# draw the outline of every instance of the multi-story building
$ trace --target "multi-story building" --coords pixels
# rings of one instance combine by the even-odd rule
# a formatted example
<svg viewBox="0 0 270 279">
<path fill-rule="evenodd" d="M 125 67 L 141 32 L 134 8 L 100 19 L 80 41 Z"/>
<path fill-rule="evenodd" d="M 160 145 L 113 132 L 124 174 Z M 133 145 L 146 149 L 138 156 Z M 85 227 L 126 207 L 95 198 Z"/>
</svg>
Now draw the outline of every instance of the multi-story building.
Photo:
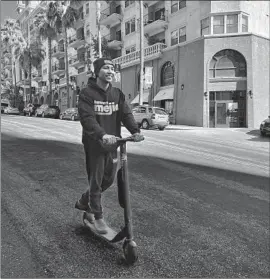
<svg viewBox="0 0 270 279">
<path fill-rule="evenodd" d="M 144 91 L 143 102 L 151 105 L 160 106 L 170 112 L 174 123 L 210 127 L 258 127 L 260 121 L 268 116 L 269 112 L 269 1 L 144 1 L 143 31 L 144 35 L 144 49 L 145 67 L 152 69 L 152 86 Z M 121 82 L 115 84 L 122 89 L 130 106 L 137 105 L 139 101 L 140 65 L 140 1 L 128 0 L 126 1 L 101 1 L 101 11 L 100 24 L 102 37 L 107 41 L 107 47 L 115 63 L 121 65 Z M 97 10 L 96 1 L 85 1 L 82 6 L 82 18 L 76 23 L 75 30 L 68 30 L 69 42 L 68 50 L 69 54 L 69 71 L 71 79 L 81 88 L 87 84 L 88 76 L 88 58 L 94 59 L 89 55 L 89 45 L 92 41 L 92 35 L 97 35 L 97 25 L 96 20 Z M 64 63 L 63 39 L 59 38 L 55 42 L 53 55 L 55 59 L 53 66 L 53 74 L 60 79 L 59 84 L 54 84 L 54 100 L 63 109 L 67 106 L 67 102 Z M 38 102 L 47 102 L 47 84 L 37 97 Z M 43 84 L 47 79 L 47 59 L 42 66 L 41 72 Z M 74 89 L 70 95 L 70 106 L 76 106 L 77 93 Z M 18 8 L 23 9 L 19 17 L 26 12 L 26 1 L 18 1 Z M 29 26 L 29 19 L 21 23 Z M 29 32 L 28 27 L 24 26 L 25 30 Z"/>
<path fill-rule="evenodd" d="M 172 113 L 175 123 L 208 127 L 257 127 L 261 121 L 269 115 L 269 1 L 144 1 L 144 45 L 145 67 L 152 67 L 153 82 L 152 87 L 144 91 L 144 102 L 163 107 Z M 120 64 L 122 80 L 121 87 L 130 103 L 136 105 L 138 101 L 140 64 L 140 10 L 138 1 L 102 1 L 101 19 L 100 23 L 107 28 L 110 39 L 110 47 L 117 49 L 122 55 L 113 61 Z"/>
<path fill-rule="evenodd" d="M 77 91 L 77 78 L 81 87 L 83 86 L 83 82 L 80 82 L 82 74 L 87 82 L 87 67 L 86 62 L 89 57 L 88 47 L 90 38 L 89 33 L 84 31 L 88 28 L 89 23 L 85 19 L 89 13 L 89 2 L 84 2 L 86 3 L 80 7 L 80 18 L 75 24 L 74 29 L 67 30 L 68 42 L 68 65 L 66 65 L 65 56 L 65 47 L 63 34 L 60 34 L 56 39 L 52 41 L 52 62 L 51 66 L 52 78 L 52 100 L 49 92 L 48 71 L 49 64 L 48 61 L 48 40 L 43 41 L 44 47 L 46 51 L 46 56 L 40 67 L 32 72 L 32 90 L 33 102 L 42 104 L 45 103 L 50 104 L 52 103 L 59 106 L 61 110 L 76 106 L 78 98 Z M 50 1 L 17 1 L 17 6 L 18 18 L 24 35 L 29 41 L 35 38 L 36 34 L 35 35 L 36 30 L 33 24 L 35 16 L 41 11 L 46 9 L 47 6 Z M 26 93 L 25 100 L 28 102 L 30 98 L 30 88 L 27 77 L 24 74 L 22 69 L 20 69 L 17 74 L 17 86 L 25 88 Z M 69 71 L 70 84 L 69 97 L 67 93 L 66 68 L 67 66 Z M 84 36 L 88 33 L 88 37 Z M 16 68 L 20 68 L 18 64 Z"/>
</svg>

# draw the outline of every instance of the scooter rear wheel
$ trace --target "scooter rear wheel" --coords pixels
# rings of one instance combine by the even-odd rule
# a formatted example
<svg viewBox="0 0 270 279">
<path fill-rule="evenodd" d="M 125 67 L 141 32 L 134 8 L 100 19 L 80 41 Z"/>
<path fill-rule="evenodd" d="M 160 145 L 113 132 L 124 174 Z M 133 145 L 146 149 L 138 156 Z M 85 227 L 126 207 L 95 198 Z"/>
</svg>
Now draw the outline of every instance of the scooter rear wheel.
<svg viewBox="0 0 270 279">
<path fill-rule="evenodd" d="M 135 263 L 138 259 L 137 245 L 136 244 L 133 240 L 125 240 L 123 246 L 124 257 L 127 264 L 131 265 Z"/>
</svg>

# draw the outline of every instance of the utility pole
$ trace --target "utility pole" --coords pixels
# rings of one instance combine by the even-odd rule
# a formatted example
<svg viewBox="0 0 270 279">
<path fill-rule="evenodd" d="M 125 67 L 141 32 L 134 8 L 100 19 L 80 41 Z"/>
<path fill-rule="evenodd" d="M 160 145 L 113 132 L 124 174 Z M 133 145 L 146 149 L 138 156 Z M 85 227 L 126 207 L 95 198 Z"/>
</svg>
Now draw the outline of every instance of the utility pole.
<svg viewBox="0 0 270 279">
<path fill-rule="evenodd" d="M 143 105 L 143 96 L 144 70 L 144 31 L 143 12 L 143 0 L 139 1 L 140 5 L 140 85 L 139 100 L 139 104 L 142 105 Z"/>
<path fill-rule="evenodd" d="M 100 9 L 100 1 L 96 0 L 96 4 L 97 16 L 97 21 L 98 37 L 98 44 L 99 54 L 99 58 L 103 57 L 102 56 L 102 51 L 101 46 L 102 48 L 101 39 L 100 23 L 101 12 Z"/>
</svg>

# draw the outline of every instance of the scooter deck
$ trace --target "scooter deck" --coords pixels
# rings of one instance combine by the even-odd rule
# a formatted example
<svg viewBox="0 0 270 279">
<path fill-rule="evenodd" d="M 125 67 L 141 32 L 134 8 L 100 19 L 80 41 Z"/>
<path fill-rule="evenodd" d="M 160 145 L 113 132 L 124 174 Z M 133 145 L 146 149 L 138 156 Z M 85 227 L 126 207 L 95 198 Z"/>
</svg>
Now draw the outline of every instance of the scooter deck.
<svg viewBox="0 0 270 279">
<path fill-rule="evenodd" d="M 83 219 L 84 224 L 94 233 L 98 236 L 102 238 L 111 242 L 115 237 L 117 234 L 118 233 L 113 230 L 114 229 L 108 228 L 108 232 L 105 234 L 101 234 L 98 232 L 97 231 L 94 225 L 95 224 L 90 223 L 87 219 Z"/>
</svg>

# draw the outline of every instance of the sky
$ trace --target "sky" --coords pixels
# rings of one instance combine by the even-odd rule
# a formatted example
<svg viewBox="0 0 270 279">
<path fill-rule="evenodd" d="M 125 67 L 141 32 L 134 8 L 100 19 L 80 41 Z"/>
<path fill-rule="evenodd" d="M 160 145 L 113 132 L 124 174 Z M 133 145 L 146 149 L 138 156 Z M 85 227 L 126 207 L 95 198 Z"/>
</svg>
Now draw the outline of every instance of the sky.
<svg viewBox="0 0 270 279">
<path fill-rule="evenodd" d="M 16 9 L 16 5 L 17 1 L 15 0 L 4 0 L 6 1 L 1 0 L 1 24 L 3 23 L 6 18 L 14 18 L 14 20 L 17 16 L 17 14 L 15 10 Z"/>
</svg>

